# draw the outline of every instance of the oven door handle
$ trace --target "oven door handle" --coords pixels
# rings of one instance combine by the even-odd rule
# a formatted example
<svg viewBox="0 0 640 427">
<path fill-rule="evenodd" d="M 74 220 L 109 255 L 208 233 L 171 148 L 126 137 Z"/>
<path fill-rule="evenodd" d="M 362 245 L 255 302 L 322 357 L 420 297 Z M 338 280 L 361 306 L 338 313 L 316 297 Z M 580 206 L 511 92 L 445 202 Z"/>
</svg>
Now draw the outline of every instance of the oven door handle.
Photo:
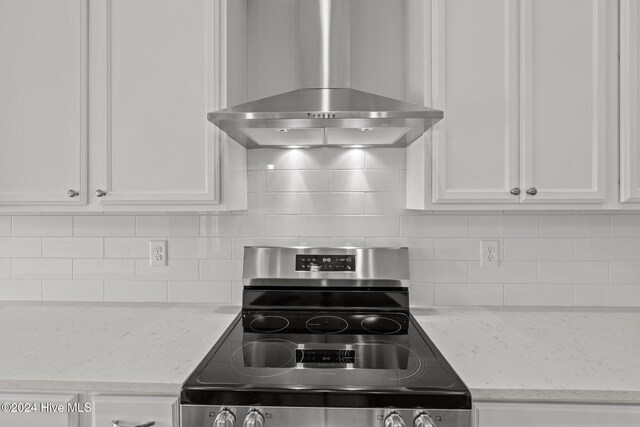
<svg viewBox="0 0 640 427">
<path fill-rule="evenodd" d="M 155 421 L 149 421 L 145 423 L 136 425 L 129 424 L 125 424 L 118 420 L 112 420 L 112 423 L 113 427 L 150 427 L 155 425 Z"/>
</svg>

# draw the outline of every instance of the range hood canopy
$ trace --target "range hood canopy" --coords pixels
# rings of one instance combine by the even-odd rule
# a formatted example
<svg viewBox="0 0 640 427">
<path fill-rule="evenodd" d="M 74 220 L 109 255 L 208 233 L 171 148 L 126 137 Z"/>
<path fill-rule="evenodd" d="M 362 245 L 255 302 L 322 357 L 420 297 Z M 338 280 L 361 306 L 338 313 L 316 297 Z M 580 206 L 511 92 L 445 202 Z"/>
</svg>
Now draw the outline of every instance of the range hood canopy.
<svg viewBox="0 0 640 427">
<path fill-rule="evenodd" d="M 350 88 L 350 0 L 306 0 L 299 3 L 300 35 L 300 78 L 303 88 L 208 113 L 208 119 L 235 140 L 247 148 L 279 147 L 356 146 L 360 147 L 383 146 L 403 147 L 412 142 L 444 117 L 441 111 Z"/>
</svg>

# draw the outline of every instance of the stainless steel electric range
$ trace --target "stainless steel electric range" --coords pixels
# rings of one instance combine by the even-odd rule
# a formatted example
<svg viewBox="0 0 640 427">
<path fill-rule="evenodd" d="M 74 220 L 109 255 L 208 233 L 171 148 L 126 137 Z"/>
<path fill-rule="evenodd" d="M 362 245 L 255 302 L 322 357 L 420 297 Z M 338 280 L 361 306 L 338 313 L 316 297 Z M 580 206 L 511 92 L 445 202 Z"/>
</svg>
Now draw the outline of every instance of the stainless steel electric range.
<svg viewBox="0 0 640 427">
<path fill-rule="evenodd" d="M 243 277 L 244 285 L 242 311 L 184 384 L 180 395 L 181 427 L 260 427 L 264 426 L 355 427 L 366 426 L 471 427 L 471 397 L 468 389 L 409 312 L 409 260 L 407 248 L 308 248 L 245 247 Z"/>
</svg>

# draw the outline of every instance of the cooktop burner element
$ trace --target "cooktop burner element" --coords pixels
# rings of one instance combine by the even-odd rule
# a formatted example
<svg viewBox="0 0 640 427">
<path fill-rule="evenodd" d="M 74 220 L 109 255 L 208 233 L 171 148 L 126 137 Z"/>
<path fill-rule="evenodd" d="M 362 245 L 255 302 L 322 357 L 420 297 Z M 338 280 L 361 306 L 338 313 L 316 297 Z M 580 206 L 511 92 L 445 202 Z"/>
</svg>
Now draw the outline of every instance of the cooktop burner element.
<svg viewBox="0 0 640 427">
<path fill-rule="evenodd" d="M 408 307 L 408 254 L 406 249 L 300 248 L 245 248 L 243 310 L 185 383 L 180 396 L 182 427 L 199 427 L 213 423 L 214 427 L 234 427 L 236 418 L 248 420 L 243 425 L 285 427 L 302 425 L 311 427 L 346 426 L 403 426 L 419 418 L 436 420 L 438 427 L 469 427 L 471 402 L 469 391 L 411 315 Z"/>
</svg>

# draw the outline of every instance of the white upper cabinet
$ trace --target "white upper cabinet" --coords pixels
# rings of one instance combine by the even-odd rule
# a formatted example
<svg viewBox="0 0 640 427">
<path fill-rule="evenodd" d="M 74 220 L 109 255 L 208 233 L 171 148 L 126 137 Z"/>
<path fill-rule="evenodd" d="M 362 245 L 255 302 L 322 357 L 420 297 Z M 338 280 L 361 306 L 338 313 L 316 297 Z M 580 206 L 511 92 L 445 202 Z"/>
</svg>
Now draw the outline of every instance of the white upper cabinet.
<svg viewBox="0 0 640 427">
<path fill-rule="evenodd" d="M 433 202 L 449 202 L 464 201 L 514 203 L 519 199 L 510 193 L 510 189 L 518 186 L 518 112 L 517 63 L 518 20 L 516 3 L 509 0 L 474 1 L 466 0 L 435 0 L 433 4 L 433 106 L 445 110 L 445 119 L 433 129 Z"/>
<path fill-rule="evenodd" d="M 423 67 L 411 68 L 423 73 L 424 104 L 444 110 L 445 116 L 422 141 L 408 149 L 407 174 L 409 207 L 421 209 L 494 208 L 499 204 L 505 209 L 527 209 L 523 204 L 536 203 L 536 208 L 567 209 L 604 207 L 611 189 L 608 174 L 616 136 L 617 107 L 616 78 L 617 2 L 602 0 L 433 0 L 424 6 Z M 411 159 L 415 154 L 422 155 L 427 166 L 426 172 L 416 172 L 416 162 Z M 422 177 L 426 182 L 424 187 L 410 183 Z M 419 85 L 408 90 L 420 90 Z M 429 141 L 432 149 L 429 157 Z"/>
<path fill-rule="evenodd" d="M 58 204 L 65 205 L 79 205 L 87 202 L 87 128 L 86 124 L 87 82 L 87 0 L 38 1 L 2 0 L 0 4 L 0 205 Z"/>
<path fill-rule="evenodd" d="M 640 114 L 639 103 L 640 99 L 639 95 L 640 71 L 639 65 L 640 33 L 638 29 L 640 22 L 640 8 L 636 0 L 622 0 L 620 7 L 620 90 L 621 101 L 620 110 L 620 136 L 621 202 L 640 202 L 640 148 L 638 119 Z"/>
<path fill-rule="evenodd" d="M 611 29 L 607 28 L 607 0 L 521 0 L 520 76 L 521 96 L 520 105 L 521 181 L 522 195 L 525 202 L 605 202 L 607 141 L 607 47 L 606 38 Z"/>
<path fill-rule="evenodd" d="M 212 0 L 100 0 L 97 5 L 95 28 L 98 39 L 94 47 L 98 55 L 94 70 L 99 86 L 95 87 L 95 123 L 98 172 L 96 190 L 102 204 L 208 204 L 220 202 L 219 185 L 220 131 L 206 120 L 207 112 L 220 108 L 224 101 L 221 71 L 220 54 L 224 40 L 220 2 Z"/>
</svg>

